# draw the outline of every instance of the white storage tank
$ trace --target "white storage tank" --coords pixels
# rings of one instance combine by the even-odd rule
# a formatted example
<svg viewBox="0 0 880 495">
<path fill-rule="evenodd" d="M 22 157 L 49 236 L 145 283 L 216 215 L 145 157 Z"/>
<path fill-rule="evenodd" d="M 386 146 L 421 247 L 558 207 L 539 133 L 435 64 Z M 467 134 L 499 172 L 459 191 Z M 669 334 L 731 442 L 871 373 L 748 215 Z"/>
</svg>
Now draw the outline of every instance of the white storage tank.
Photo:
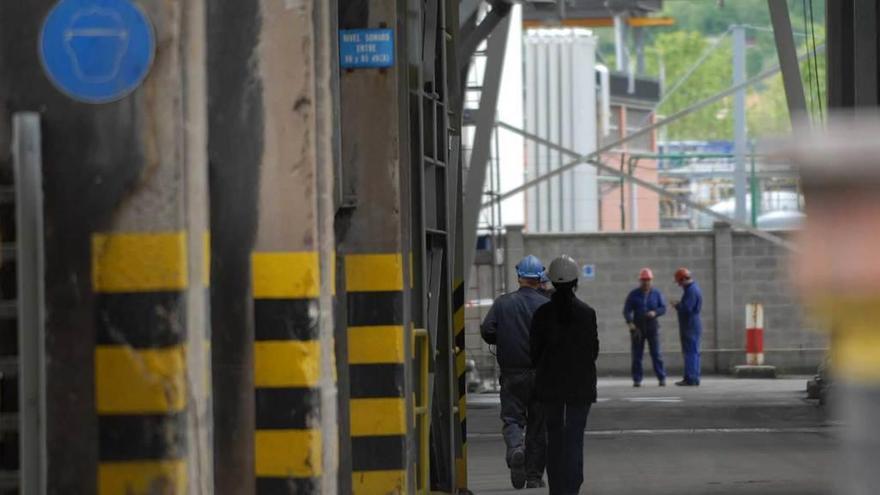
<svg viewBox="0 0 880 495">
<path fill-rule="evenodd" d="M 529 29 L 525 35 L 525 127 L 527 131 L 584 155 L 597 150 L 596 38 L 590 30 L 573 28 Z M 526 191 L 526 227 L 529 232 L 586 232 L 598 230 L 599 220 L 597 171 L 593 166 L 583 164 Z M 535 178 L 572 161 L 572 157 L 527 139 L 526 144 L 526 181 Z"/>
</svg>

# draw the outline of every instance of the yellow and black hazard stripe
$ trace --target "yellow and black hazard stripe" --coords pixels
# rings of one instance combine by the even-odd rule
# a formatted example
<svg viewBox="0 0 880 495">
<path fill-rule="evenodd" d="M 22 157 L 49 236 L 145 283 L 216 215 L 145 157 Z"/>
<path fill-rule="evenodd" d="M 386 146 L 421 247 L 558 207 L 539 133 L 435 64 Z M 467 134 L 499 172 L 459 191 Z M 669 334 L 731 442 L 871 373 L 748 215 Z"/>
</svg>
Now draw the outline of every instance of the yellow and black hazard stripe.
<svg viewBox="0 0 880 495">
<path fill-rule="evenodd" d="M 350 403 L 353 485 L 353 494 L 405 493 L 407 484 L 406 442 L 408 426 L 405 396 L 405 361 L 407 357 L 405 344 L 403 259 L 400 253 L 385 254 L 363 254 L 349 255 L 345 258 L 350 382 Z"/>
<path fill-rule="evenodd" d="M 99 441 L 98 494 L 143 493 L 158 489 L 164 493 L 185 493 L 187 484 L 187 399 L 185 343 L 187 339 L 184 294 L 188 285 L 187 244 L 185 232 L 121 233 L 97 234 L 92 236 L 92 285 L 96 298 L 96 338 L 94 356 L 95 396 Z"/>
<path fill-rule="evenodd" d="M 455 280 L 453 295 L 453 329 L 456 352 L 455 361 L 455 371 L 457 378 L 458 402 L 458 419 L 460 423 L 460 440 L 456 450 L 456 474 L 457 488 L 464 490 L 468 488 L 467 455 L 467 424 L 466 395 L 467 391 L 466 372 L 465 303 L 465 290 L 463 281 Z"/>
<path fill-rule="evenodd" d="M 320 429 L 320 394 L 319 387 L 321 364 L 318 300 L 320 293 L 320 277 L 319 256 L 317 252 L 257 252 L 252 255 L 254 311 L 255 324 L 254 371 L 256 411 L 255 454 L 256 488 L 259 495 L 320 493 L 322 469 L 322 439 Z"/>
</svg>

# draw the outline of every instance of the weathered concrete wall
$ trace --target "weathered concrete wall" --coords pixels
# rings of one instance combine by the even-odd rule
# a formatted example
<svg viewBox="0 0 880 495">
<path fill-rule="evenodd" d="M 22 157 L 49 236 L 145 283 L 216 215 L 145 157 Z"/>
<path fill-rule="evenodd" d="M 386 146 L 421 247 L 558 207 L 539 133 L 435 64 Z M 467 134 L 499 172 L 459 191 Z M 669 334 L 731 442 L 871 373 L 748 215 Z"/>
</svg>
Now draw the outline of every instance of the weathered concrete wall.
<svg viewBox="0 0 880 495">
<path fill-rule="evenodd" d="M 581 264 L 594 264 L 596 269 L 595 279 L 581 279 L 579 296 L 596 309 L 599 316 L 600 338 L 602 350 L 599 364 L 600 374 L 625 375 L 629 373 L 629 335 L 621 314 L 625 295 L 637 285 L 638 270 L 643 267 L 651 267 L 655 275 L 655 284 L 669 300 L 680 299 L 681 289 L 674 284 L 673 273 L 680 266 L 690 267 L 702 289 L 704 300 L 702 317 L 704 328 L 702 347 L 704 372 L 726 372 L 745 360 L 745 305 L 751 302 L 763 303 L 765 310 L 765 351 L 767 363 L 776 365 L 782 373 L 806 373 L 815 371 L 827 345 L 825 334 L 813 329 L 789 287 L 787 254 L 783 249 L 746 233 L 735 232 L 725 225 L 718 225 L 713 231 L 653 232 L 585 234 L 557 234 L 523 235 L 521 247 L 516 234 L 510 236 L 507 249 L 511 253 L 534 253 L 547 264 L 559 254 L 569 254 Z M 488 308 L 472 306 L 468 313 L 468 344 L 470 352 L 484 376 L 492 372 L 494 365 L 488 346 L 479 341 L 479 320 Z M 679 373 L 682 367 L 676 315 L 670 306 L 670 312 L 661 318 L 662 346 L 667 366 L 672 373 Z M 488 297 L 485 278 L 480 285 L 479 297 Z M 471 300 L 475 299 L 477 281 L 471 280 Z M 649 370 L 650 360 L 646 353 L 644 364 Z M 512 265 L 517 261 L 511 257 L 508 264 Z"/>
</svg>

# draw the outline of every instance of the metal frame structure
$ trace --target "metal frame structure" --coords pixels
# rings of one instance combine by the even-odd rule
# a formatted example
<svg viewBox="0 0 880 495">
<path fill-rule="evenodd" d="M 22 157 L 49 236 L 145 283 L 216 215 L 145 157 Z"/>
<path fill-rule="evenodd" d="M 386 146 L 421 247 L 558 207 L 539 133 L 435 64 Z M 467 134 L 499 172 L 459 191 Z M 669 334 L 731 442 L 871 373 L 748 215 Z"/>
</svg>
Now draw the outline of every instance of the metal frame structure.
<svg viewBox="0 0 880 495">
<path fill-rule="evenodd" d="M 623 178 L 662 195 L 667 194 L 662 188 L 629 174 L 625 174 L 598 161 L 603 154 L 619 149 L 622 145 L 678 120 L 735 93 L 741 89 L 773 76 L 781 70 L 780 65 L 766 69 L 753 77 L 694 104 L 666 118 L 644 127 L 622 138 L 603 145 L 591 153 L 582 156 L 578 153 L 504 122 L 497 122 L 497 125 L 524 137 L 557 149 L 569 155 L 578 158 L 566 164 L 501 194 L 482 204 L 484 208 L 520 193 L 538 184 L 584 163 L 590 164 L 615 177 Z M 756 236 L 791 250 L 795 250 L 794 246 L 786 240 L 767 232 L 756 229 L 747 224 L 706 209 L 696 203 L 677 198 L 691 207 L 751 233 Z M 798 57 L 799 61 L 807 58 L 811 54 L 803 54 Z M 824 50 L 824 44 L 816 48 Z"/>
<path fill-rule="evenodd" d="M 780 67 L 781 67 L 785 92 L 790 117 L 795 128 L 800 119 L 807 117 L 807 107 L 797 54 L 788 7 L 787 0 L 767 0 L 776 44 Z"/>
<path fill-rule="evenodd" d="M 407 55 L 410 67 L 407 85 L 409 102 L 412 228 L 413 276 L 412 314 L 415 327 L 426 330 L 427 356 L 419 356 L 429 365 L 430 379 L 416 381 L 416 394 L 424 399 L 420 405 L 430 412 L 430 435 L 421 432 L 419 462 L 429 461 L 429 471 L 420 463 L 420 474 L 430 473 L 430 484 L 420 479 L 420 487 L 450 493 L 466 487 L 466 474 L 459 469 L 463 455 L 463 433 L 459 426 L 464 417 L 457 404 L 460 396 L 457 365 L 459 350 L 456 345 L 453 325 L 456 246 L 460 241 L 457 217 L 460 213 L 458 193 L 461 188 L 461 130 L 458 124 L 461 120 L 461 94 L 459 86 L 459 4 L 450 0 L 409 0 Z M 423 443 L 430 441 L 430 451 Z"/>
<path fill-rule="evenodd" d="M 564 147 L 518 128 L 499 122 L 498 125 L 510 131 L 563 153 L 580 159 L 572 163 L 576 165 L 585 164 L 593 166 L 609 175 L 626 180 L 639 186 L 643 187 L 663 196 L 670 197 L 679 202 L 683 203 L 689 207 L 748 232 L 781 247 L 794 251 L 796 250 L 795 246 L 787 240 L 768 232 L 753 228 L 748 224 L 718 213 L 693 201 L 673 195 L 654 183 L 641 179 L 631 174 L 620 171 L 601 162 L 601 158 L 595 152 L 585 156 L 581 156 L 575 151 Z M 632 138 L 627 137 L 620 141 L 627 141 Z"/>
<path fill-rule="evenodd" d="M 17 295 L 18 302 L 19 417 L 20 489 L 27 487 L 29 493 L 46 494 L 46 439 L 45 350 L 44 346 L 45 334 L 44 236 L 43 230 L 42 142 L 39 113 L 19 113 L 13 117 L 13 158 L 16 193 Z"/>
<path fill-rule="evenodd" d="M 464 184 L 464 244 L 467 248 L 463 262 L 466 273 L 470 270 L 475 252 L 477 226 L 482 203 L 487 167 L 490 159 L 493 132 L 505 52 L 507 44 L 510 19 L 507 17 L 498 24 L 487 43 L 487 58 L 483 81 L 479 108 L 477 112 L 472 150 L 467 166 L 467 178 Z"/>
<path fill-rule="evenodd" d="M 878 5 L 870 0 L 835 0 L 826 2 L 826 15 L 828 48 L 828 106 L 838 110 L 859 107 L 876 107 L 880 102 L 880 48 L 878 48 Z"/>
</svg>

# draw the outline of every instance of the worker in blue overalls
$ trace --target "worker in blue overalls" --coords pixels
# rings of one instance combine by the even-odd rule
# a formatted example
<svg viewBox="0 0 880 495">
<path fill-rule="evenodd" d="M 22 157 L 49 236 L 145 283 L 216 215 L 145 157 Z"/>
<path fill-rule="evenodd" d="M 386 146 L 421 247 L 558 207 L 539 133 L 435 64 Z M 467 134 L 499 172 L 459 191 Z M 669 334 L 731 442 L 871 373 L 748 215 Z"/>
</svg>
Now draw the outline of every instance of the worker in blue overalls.
<svg viewBox="0 0 880 495">
<path fill-rule="evenodd" d="M 675 274 L 675 281 L 683 290 L 682 300 L 673 304 L 678 313 L 679 327 L 684 364 L 684 379 L 675 383 L 679 386 L 699 386 L 701 369 L 700 358 L 700 343 L 702 331 L 700 316 L 702 305 L 702 296 L 700 288 L 687 268 L 679 268 Z"/>
<path fill-rule="evenodd" d="M 486 343 L 496 346 L 496 358 L 500 368 L 502 433 L 507 447 L 506 459 L 514 489 L 545 487 L 543 479 L 546 463 L 546 429 L 543 409 L 536 396 L 535 369 L 531 359 L 529 330 L 535 311 L 550 300 L 539 292 L 545 269 L 538 257 L 529 254 L 516 265 L 519 288 L 515 291 L 501 296 L 495 300 L 481 326 L 481 336 Z"/>
<path fill-rule="evenodd" d="M 654 373 L 661 387 L 666 385 L 666 372 L 661 354 L 659 333 L 660 327 L 658 318 L 666 313 L 666 306 L 664 298 L 661 292 L 653 287 L 653 274 L 651 268 L 643 268 L 639 276 L 640 286 L 631 291 L 626 299 L 623 310 L 623 316 L 630 330 L 632 359 L 631 370 L 634 387 L 640 387 L 643 377 L 643 367 L 642 362 L 646 340 L 649 347 Z"/>
</svg>

